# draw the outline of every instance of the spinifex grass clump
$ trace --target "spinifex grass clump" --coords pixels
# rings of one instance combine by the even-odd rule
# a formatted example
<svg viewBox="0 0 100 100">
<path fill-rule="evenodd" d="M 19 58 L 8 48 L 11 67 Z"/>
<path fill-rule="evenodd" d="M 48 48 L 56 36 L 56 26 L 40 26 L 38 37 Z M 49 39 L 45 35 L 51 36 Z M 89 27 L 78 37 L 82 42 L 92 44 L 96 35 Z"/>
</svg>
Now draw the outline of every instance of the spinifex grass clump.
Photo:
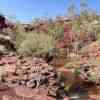
<svg viewBox="0 0 100 100">
<path fill-rule="evenodd" d="M 39 55 L 49 52 L 49 50 L 53 49 L 55 45 L 55 39 L 52 35 L 41 32 L 37 33 L 36 31 L 26 32 L 24 30 L 22 26 L 18 28 L 16 38 L 16 45 L 18 53 L 25 54 Z"/>
</svg>

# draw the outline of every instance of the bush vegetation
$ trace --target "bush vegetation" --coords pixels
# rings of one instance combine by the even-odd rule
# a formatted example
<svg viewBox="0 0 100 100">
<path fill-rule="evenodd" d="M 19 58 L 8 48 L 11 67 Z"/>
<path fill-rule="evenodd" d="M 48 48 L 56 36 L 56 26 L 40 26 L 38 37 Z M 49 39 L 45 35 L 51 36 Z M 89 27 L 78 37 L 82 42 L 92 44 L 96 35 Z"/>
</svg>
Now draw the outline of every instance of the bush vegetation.
<svg viewBox="0 0 100 100">
<path fill-rule="evenodd" d="M 22 54 L 26 54 L 39 55 L 49 52 L 49 50 L 53 49 L 55 46 L 55 38 L 53 37 L 54 36 L 43 32 L 37 33 L 37 31 L 24 32 L 26 31 L 24 29 L 21 25 L 19 28 L 18 26 L 16 33 L 17 33 L 16 36 L 16 45 L 18 53 Z"/>
</svg>

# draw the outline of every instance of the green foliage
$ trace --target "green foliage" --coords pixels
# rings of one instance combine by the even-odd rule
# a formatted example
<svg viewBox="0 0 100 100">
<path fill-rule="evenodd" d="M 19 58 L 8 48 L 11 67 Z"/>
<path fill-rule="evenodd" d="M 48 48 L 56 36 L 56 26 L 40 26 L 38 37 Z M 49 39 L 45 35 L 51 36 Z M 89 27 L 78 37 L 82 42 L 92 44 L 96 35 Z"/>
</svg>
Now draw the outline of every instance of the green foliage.
<svg viewBox="0 0 100 100">
<path fill-rule="evenodd" d="M 16 45 L 18 52 L 18 53 L 25 54 L 29 54 L 38 55 L 43 54 L 49 52 L 49 50 L 53 49 L 55 45 L 55 40 L 53 36 L 51 35 L 45 34 L 47 33 L 41 33 L 43 32 L 39 33 L 38 33 L 34 31 L 26 33 L 25 31 L 21 30 L 17 33 L 16 40 Z"/>
<path fill-rule="evenodd" d="M 72 27 L 73 31 L 78 32 L 80 32 L 81 28 L 80 25 L 81 27 L 81 22 L 78 20 L 74 20 L 72 23 Z"/>
<path fill-rule="evenodd" d="M 49 25 L 48 30 L 50 35 L 51 33 L 54 37 L 56 39 L 60 37 L 62 37 L 62 36 L 64 32 L 63 26 L 59 24 L 54 24 L 56 25 Z"/>
<path fill-rule="evenodd" d="M 74 70 L 75 75 L 78 76 L 80 75 L 80 70 L 81 69 L 77 68 Z"/>
<path fill-rule="evenodd" d="M 24 28 L 21 24 L 17 24 L 16 31 L 15 29 L 16 35 L 16 47 L 18 48 L 21 43 L 22 43 L 25 38 L 26 34 L 27 35 L 25 31 L 24 32 Z"/>
<path fill-rule="evenodd" d="M 68 0 L 70 1 L 69 4 L 70 2 L 68 9 L 68 13 L 69 17 L 74 17 L 76 14 L 76 9 L 74 0 Z"/>
</svg>

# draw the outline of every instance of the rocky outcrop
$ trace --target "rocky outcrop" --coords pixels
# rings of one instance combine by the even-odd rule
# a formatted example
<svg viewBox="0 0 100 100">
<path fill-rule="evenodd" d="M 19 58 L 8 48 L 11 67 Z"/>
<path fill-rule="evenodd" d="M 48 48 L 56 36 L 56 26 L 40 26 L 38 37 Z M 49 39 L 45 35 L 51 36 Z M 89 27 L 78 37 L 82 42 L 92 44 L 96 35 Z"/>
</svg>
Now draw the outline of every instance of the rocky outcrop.
<svg viewBox="0 0 100 100">
<path fill-rule="evenodd" d="M 12 23 L 8 22 L 7 21 L 7 20 L 4 16 L 0 15 L 0 54 L 2 54 L 9 51 L 16 51 L 14 44 L 14 35 L 16 34 L 13 33 L 12 29 L 14 26 Z"/>
<path fill-rule="evenodd" d="M 11 55 L 11 53 L 8 55 L 4 55 L 1 57 L 0 64 L 0 75 L 1 83 L 3 83 L 5 84 L 9 87 L 23 86 L 34 90 L 35 88 L 42 89 L 40 88 L 44 89 L 41 91 L 45 90 L 45 92 L 49 95 L 53 96 L 57 96 L 57 93 L 59 89 L 60 84 L 59 86 L 58 81 L 56 70 L 55 72 L 55 70 L 52 66 L 47 64 L 46 62 L 39 58 L 31 57 L 29 57 L 17 56 L 12 53 Z"/>
<path fill-rule="evenodd" d="M 39 99 L 43 98 L 43 100 L 55 100 L 55 99 L 49 96 L 48 96 L 45 94 L 41 92 L 38 91 L 40 90 L 36 89 L 32 90 L 32 89 L 22 86 L 16 86 L 16 87 L 5 89 L 7 90 L 3 90 L 1 91 L 0 89 L 0 100 L 23 100 L 21 99 L 26 100 L 41 100 Z"/>
<path fill-rule="evenodd" d="M 83 76 L 86 81 L 88 81 L 98 84 L 100 84 L 100 72 L 99 74 L 100 70 L 100 44 L 98 40 L 97 42 L 95 42 L 91 44 L 90 45 L 83 48 L 81 52 L 82 55 L 80 59 L 80 65 L 81 63 L 80 68 L 80 72 L 82 76 Z"/>
<path fill-rule="evenodd" d="M 0 34 L 0 52 L 4 53 L 6 51 L 16 51 L 15 47 L 14 46 L 14 41 L 12 40 L 10 36 L 5 36 L 7 35 Z"/>
</svg>

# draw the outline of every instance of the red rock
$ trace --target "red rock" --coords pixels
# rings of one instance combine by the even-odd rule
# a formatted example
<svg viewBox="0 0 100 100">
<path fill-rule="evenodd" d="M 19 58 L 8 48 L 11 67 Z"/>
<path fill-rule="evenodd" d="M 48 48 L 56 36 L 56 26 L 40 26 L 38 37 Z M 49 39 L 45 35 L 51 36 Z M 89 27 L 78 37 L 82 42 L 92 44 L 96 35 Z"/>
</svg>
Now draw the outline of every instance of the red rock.
<svg viewBox="0 0 100 100">
<path fill-rule="evenodd" d="M 27 65 L 23 65 L 22 68 L 24 70 L 26 70 L 30 68 L 30 65 L 25 66 Z"/>
<path fill-rule="evenodd" d="M 3 95 L 2 98 L 2 100 L 11 100 L 11 97 L 7 95 Z"/>
<path fill-rule="evenodd" d="M 100 96 L 96 95 L 90 95 L 89 98 L 89 100 L 100 100 Z"/>
<path fill-rule="evenodd" d="M 35 96 L 37 92 L 36 90 L 33 90 L 29 88 L 22 86 L 18 86 L 14 88 L 16 95 L 26 98 L 31 98 Z"/>
<path fill-rule="evenodd" d="M 28 76 L 28 78 L 29 80 L 33 78 L 34 74 L 35 73 L 30 73 Z"/>
<path fill-rule="evenodd" d="M 2 61 L 2 62 L 7 63 L 7 61 L 3 56 Z"/>
<path fill-rule="evenodd" d="M 68 100 L 70 99 L 66 96 L 66 98 L 65 96 L 63 100 Z"/>
<path fill-rule="evenodd" d="M 61 68 L 57 71 L 61 72 L 62 72 L 62 73 L 65 77 L 71 79 L 69 78 L 73 78 L 74 80 L 75 76 L 74 73 L 72 71 L 65 68 Z"/>
<path fill-rule="evenodd" d="M 21 99 L 17 97 L 13 96 L 3 95 L 2 98 L 2 100 L 22 100 L 22 97 Z M 30 99 L 25 99 L 26 100 L 32 100 Z M 24 100 L 24 99 L 23 99 L 23 100 Z"/>
<path fill-rule="evenodd" d="M 1 59 L 0 62 L 0 66 L 4 65 L 5 64 Z"/>
<path fill-rule="evenodd" d="M 51 97 L 44 95 L 35 95 L 33 99 L 38 100 L 42 100 L 40 99 L 47 100 L 56 100 Z"/>
<path fill-rule="evenodd" d="M 23 71 L 19 68 L 17 68 L 16 73 L 17 75 L 18 73 L 18 75 L 23 73 Z"/>
<path fill-rule="evenodd" d="M 39 92 L 37 92 L 41 95 L 45 95 L 43 94 L 47 95 L 48 93 L 48 89 L 47 89 L 44 87 L 40 88 L 39 87 Z"/>
<path fill-rule="evenodd" d="M 58 42 L 56 45 L 57 48 L 64 48 L 65 47 L 65 43 L 61 41 L 62 42 Z"/>
<path fill-rule="evenodd" d="M 18 76 L 12 75 L 10 72 L 7 77 L 4 77 L 5 81 L 10 82 L 15 80 L 19 80 L 21 78 Z"/>
<path fill-rule="evenodd" d="M 9 87 L 3 83 L 0 83 L 0 91 L 5 91 L 9 89 Z"/>
<path fill-rule="evenodd" d="M 23 75 L 21 75 L 23 74 L 19 75 L 19 78 L 22 80 L 27 80 L 28 79 L 27 74 Z"/>
<path fill-rule="evenodd" d="M 8 64 L 11 64 L 16 63 L 17 60 L 16 57 L 11 57 L 13 58 L 8 59 Z"/>
<path fill-rule="evenodd" d="M 23 63 L 20 63 L 22 62 L 20 61 L 24 59 L 19 59 L 18 60 L 16 56 L 6 56 L 6 55 L 2 58 L 1 62 L 2 63 L 0 64 L 5 63 L 1 68 L 2 68 L 4 69 L 0 71 L 2 72 L 6 72 L 0 75 L 2 75 L 4 80 L 8 86 L 8 87 L 13 88 L 15 92 L 12 92 L 20 97 L 28 98 L 28 100 L 31 98 L 34 98 L 35 95 L 37 95 L 37 93 L 38 92 L 32 89 L 31 88 L 34 85 L 32 81 L 34 80 L 35 76 L 35 74 L 36 74 L 36 77 L 41 74 L 42 71 L 42 69 L 44 74 L 50 72 L 52 72 L 53 74 L 49 73 L 50 78 L 53 77 L 55 72 L 54 73 L 53 72 L 54 70 L 51 65 L 50 67 L 45 61 L 41 60 L 43 59 L 33 58 L 33 60 L 30 56 L 29 58 L 25 57 L 25 61 L 27 62 Z M 44 94 L 46 95 L 48 94 L 48 90 L 45 84 L 46 83 L 42 84 L 41 85 L 40 87 L 44 89 L 40 90 L 39 95 L 36 97 L 36 98 L 40 98 L 38 97 L 40 94 L 41 96 L 42 98 L 42 94 L 43 95 L 46 99 L 43 100 L 52 100 L 54 99 L 49 99 L 49 97 L 45 96 L 44 95 Z M 9 100 L 13 100 L 14 99 L 15 100 L 16 96 L 15 95 L 13 99 L 12 99 L 12 95 L 14 95 L 10 93 L 9 90 L 3 92 L 7 92 L 7 96 L 8 94 L 8 92 L 11 94 L 9 96 L 11 95 L 11 99 Z M 1 91 L 0 92 L 2 92 L 2 90 L 6 90 L 7 89 L 3 86 L 0 86 Z M 37 73 L 33 74 L 29 72 L 33 72 L 35 71 Z M 42 81 L 42 77 L 40 77 L 41 79 Z M 6 98 L 4 97 L 3 97 L 4 99 Z M 20 84 L 21 86 L 18 85 Z M 16 62 L 16 58 L 17 60 Z M 44 75 L 43 77 L 45 77 Z M 29 88 L 27 87 L 31 87 Z M 26 98 L 25 100 L 27 100 Z M 41 99 L 37 99 L 39 100 Z M 6 96 L 6 93 L 5 94 Z"/>
<path fill-rule="evenodd" d="M 16 65 L 14 64 L 11 65 L 7 64 L 4 66 L 4 71 L 14 73 L 16 69 Z"/>
</svg>

